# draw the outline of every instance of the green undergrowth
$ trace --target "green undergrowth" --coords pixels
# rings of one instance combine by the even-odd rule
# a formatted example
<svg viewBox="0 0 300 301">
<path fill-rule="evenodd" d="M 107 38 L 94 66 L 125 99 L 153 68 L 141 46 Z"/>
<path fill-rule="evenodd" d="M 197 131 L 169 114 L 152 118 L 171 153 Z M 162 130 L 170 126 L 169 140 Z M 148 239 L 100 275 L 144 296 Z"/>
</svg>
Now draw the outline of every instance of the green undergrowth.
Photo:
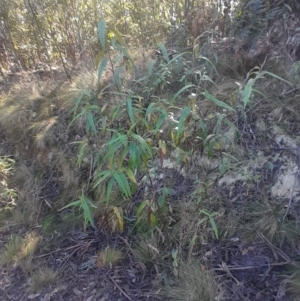
<svg viewBox="0 0 300 301">
<path fill-rule="evenodd" d="M 55 96 L 45 97 L 43 83 L 14 87 L 9 95 L 1 99 L 0 125 L 5 133 L 4 141 L 9 145 L 9 154 L 1 149 L 0 166 L 0 197 L 1 201 L 0 222 L 6 230 L 12 225 L 23 225 L 29 231 L 38 224 L 41 237 L 47 237 L 54 233 L 69 233 L 73 230 L 106 232 L 113 236 L 121 233 L 133 244 L 125 243 L 126 252 L 108 247 L 97 251 L 96 267 L 111 267 L 122 261 L 128 254 L 147 269 L 163 274 L 162 293 L 173 300 L 216 300 L 217 279 L 209 266 L 199 260 L 205 252 L 204 247 L 235 238 L 245 241 L 257 241 L 261 234 L 279 249 L 285 244 L 293 247 L 299 242 L 298 219 L 283 219 L 286 208 L 262 192 L 263 179 L 250 170 L 244 171 L 241 186 L 223 194 L 218 181 L 230 173 L 238 175 L 251 160 L 251 145 L 244 133 L 267 111 L 272 112 L 278 108 L 277 90 L 292 88 L 295 75 L 291 73 L 274 73 L 270 63 L 270 72 L 262 67 L 253 69 L 246 75 L 240 74 L 233 78 L 221 73 L 216 62 L 203 56 L 197 42 L 189 54 L 179 53 L 170 58 L 164 45 L 159 42 L 162 58 L 150 59 L 140 67 L 120 40 L 107 38 L 105 21 L 99 23 L 99 39 L 102 50 L 97 56 L 97 72 L 80 71 L 70 83 L 65 83 Z M 7 266 L 17 264 L 33 255 L 36 245 L 26 246 L 26 232 L 19 236 L 13 236 L 4 248 L 0 264 Z M 57 273 L 45 267 L 38 272 L 33 267 L 31 290 L 36 291 L 46 283 L 57 283 Z M 167 162 L 171 162 L 172 175 L 168 178 L 161 175 Z M 54 244 L 44 244 L 39 252 L 59 247 Z M 183 193 L 178 193 L 178 188 L 188 177 L 189 183 L 183 186 Z M 296 291 L 294 278 L 299 276 L 290 277 L 291 290 Z M 267 134 L 261 141 L 266 148 L 270 140 Z M 289 104 L 296 107 L 291 97 Z M 31 237 L 32 245 L 37 239 Z M 260 194 L 254 195 L 257 188 Z"/>
</svg>

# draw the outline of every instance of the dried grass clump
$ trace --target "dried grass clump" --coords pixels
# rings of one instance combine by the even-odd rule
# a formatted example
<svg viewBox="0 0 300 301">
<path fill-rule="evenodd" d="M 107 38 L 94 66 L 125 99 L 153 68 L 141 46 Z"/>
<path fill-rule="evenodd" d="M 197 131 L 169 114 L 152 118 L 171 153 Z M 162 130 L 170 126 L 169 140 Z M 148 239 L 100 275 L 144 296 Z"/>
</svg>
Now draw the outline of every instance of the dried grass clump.
<svg viewBox="0 0 300 301">
<path fill-rule="evenodd" d="M 109 247 L 107 247 L 107 248 L 103 250 L 98 252 L 96 256 L 96 263 L 97 267 L 101 268 L 102 267 L 108 267 L 116 264 L 124 257 L 122 252 L 119 250 L 114 249 Z"/>
<path fill-rule="evenodd" d="M 180 301 L 184 300 L 189 301 L 212 301 L 216 300 L 218 290 L 217 285 L 214 279 L 212 272 L 206 271 L 204 267 L 197 262 L 189 263 L 191 264 L 182 262 L 180 267 L 178 271 L 179 276 L 174 287 L 168 287 L 163 289 L 162 292 L 163 294 L 168 296 L 171 300 L 176 301 Z"/>
<path fill-rule="evenodd" d="M 58 273 L 48 268 L 43 268 L 38 270 L 32 275 L 30 283 L 30 289 L 32 292 L 36 292 L 42 289 L 43 287 L 53 285 L 57 283 L 59 279 L 58 278 Z"/>
<path fill-rule="evenodd" d="M 20 261 L 29 257 L 33 255 L 37 248 L 40 238 L 35 232 L 31 232 L 26 235 L 24 239 L 19 236 L 13 236 L 10 241 L 9 241 L 5 247 L 5 249 L 0 258 L 0 262 L 2 266 L 18 265 Z"/>
</svg>

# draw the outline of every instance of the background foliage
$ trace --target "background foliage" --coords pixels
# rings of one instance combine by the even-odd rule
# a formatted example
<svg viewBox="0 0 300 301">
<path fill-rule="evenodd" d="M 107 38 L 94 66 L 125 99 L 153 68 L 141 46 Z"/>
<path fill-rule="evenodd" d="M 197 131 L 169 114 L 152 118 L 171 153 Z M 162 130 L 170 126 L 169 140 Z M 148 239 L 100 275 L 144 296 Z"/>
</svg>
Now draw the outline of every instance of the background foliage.
<svg viewBox="0 0 300 301">
<path fill-rule="evenodd" d="M 172 38 L 168 40 L 172 45 L 185 31 L 196 37 L 209 28 L 217 31 L 220 36 L 237 35 L 243 38 L 249 36 L 248 44 L 253 42 L 259 35 L 266 31 L 269 24 L 280 15 L 287 15 L 298 12 L 300 4 L 294 0 L 285 1 L 281 0 L 243 0 L 239 1 L 223 0 L 198 1 L 182 0 L 148 0 L 144 1 L 134 0 L 109 0 L 105 1 L 89 0 L 84 1 L 76 0 L 2 0 L 0 8 L 0 62 L 3 69 L 17 70 L 28 69 L 39 63 L 44 63 L 50 65 L 55 62 L 61 64 L 74 63 L 79 58 L 95 58 L 100 48 L 99 42 L 97 38 L 97 22 L 104 18 L 110 27 L 123 35 L 126 45 L 130 47 L 138 46 L 154 48 L 159 41 L 166 39 L 168 33 L 172 32 Z"/>
</svg>

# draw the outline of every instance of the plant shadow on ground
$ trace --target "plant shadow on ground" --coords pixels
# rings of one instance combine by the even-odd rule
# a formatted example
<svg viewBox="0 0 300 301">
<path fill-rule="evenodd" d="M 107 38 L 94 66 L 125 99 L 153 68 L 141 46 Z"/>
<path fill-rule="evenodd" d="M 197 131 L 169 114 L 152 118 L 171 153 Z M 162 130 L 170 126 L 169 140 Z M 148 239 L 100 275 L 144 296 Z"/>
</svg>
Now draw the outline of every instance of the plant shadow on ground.
<svg viewBox="0 0 300 301">
<path fill-rule="evenodd" d="M 180 53 L 169 56 L 164 46 L 159 44 L 161 57 L 139 67 L 126 49 L 114 41 L 107 50 L 104 41 L 106 37 L 100 29 L 100 42 L 105 52 L 101 54 L 97 76 L 85 70 L 78 71 L 71 83 L 65 83 L 53 94 L 48 82 L 41 81 L 34 84 L 12 85 L 10 94 L 2 94 L 0 112 L 1 146 L 0 150 L 1 204 L 0 220 L 2 240 L 1 271 L 1 297 L 6 300 L 14 298 L 56 300 L 297 300 L 299 290 L 298 277 L 299 230 L 300 210 L 293 198 L 298 196 L 296 177 L 289 178 L 291 193 L 281 197 L 276 191 L 276 184 L 288 167 L 298 175 L 297 138 L 293 136 L 299 117 L 294 112 L 299 107 L 297 95 L 288 99 L 289 106 L 280 106 L 273 98 L 280 91 L 284 91 L 293 84 L 295 74 L 283 72 L 284 58 L 274 67 L 271 61 L 264 62 L 269 71 L 257 68 L 241 74 L 229 75 L 222 64 L 215 64 L 213 57 L 203 58 L 200 65 L 194 68 L 194 60 L 202 51 L 196 42 L 192 52 L 185 57 Z M 127 59 L 121 62 L 118 58 L 120 54 Z"/>
</svg>

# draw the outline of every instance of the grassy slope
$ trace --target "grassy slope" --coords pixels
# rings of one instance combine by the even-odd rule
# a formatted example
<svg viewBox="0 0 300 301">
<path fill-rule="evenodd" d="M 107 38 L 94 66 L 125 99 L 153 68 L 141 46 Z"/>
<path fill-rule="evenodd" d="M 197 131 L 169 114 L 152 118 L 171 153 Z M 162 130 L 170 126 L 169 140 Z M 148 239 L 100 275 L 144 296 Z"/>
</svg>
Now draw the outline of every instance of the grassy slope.
<svg viewBox="0 0 300 301">
<path fill-rule="evenodd" d="M 7 171 L 12 162 L 1 158 L 1 230 L 3 237 L 1 264 L 9 270 L 19 266 L 22 277 L 29 279 L 28 285 L 23 279 L 24 291 L 33 293 L 58 287 L 59 276 L 69 285 L 64 275 L 69 264 L 78 264 L 79 274 L 85 271 L 106 271 L 116 291 L 124 298 L 133 298 L 133 289 L 127 289 L 124 281 L 115 276 L 118 270 L 126 269 L 137 275 L 130 280 L 142 283 L 141 270 L 145 275 L 145 287 L 136 284 L 136 293 L 141 301 L 148 293 L 153 299 L 166 294 L 172 300 L 240 300 L 260 295 L 263 300 L 272 300 L 271 295 L 278 296 L 280 286 L 298 293 L 296 253 L 299 237 L 299 212 L 296 206 L 289 209 L 289 215 L 283 220 L 286 210 L 283 203 L 271 196 L 270 190 L 275 180 L 270 164 L 276 167 L 278 163 L 274 158 L 278 153 L 272 137 L 272 127 L 276 123 L 292 136 L 298 129 L 298 94 L 288 93 L 283 95 L 284 104 L 278 95 L 286 92 L 289 84 L 267 75 L 259 79 L 260 73 L 251 75 L 256 79 L 255 88 L 261 92 L 251 94 L 251 102 L 243 109 L 247 84 L 246 75 L 232 74 L 224 61 L 207 72 L 215 83 L 196 76 L 200 66 L 189 65 L 193 57 L 179 57 L 167 65 L 162 61 L 157 63 L 153 75 L 141 83 L 128 72 L 123 77 L 123 91 L 107 74 L 106 82 L 113 85 L 106 90 L 101 90 L 105 84 L 99 87 L 94 73 L 82 70 L 74 77 L 72 83 L 65 83 L 55 95 L 49 95 L 56 83 L 41 81 L 13 83 L 10 90 L 2 94 L 0 111 L 1 143 L 0 156 L 8 156 L 15 161 L 14 170 Z M 108 131 L 101 131 L 102 122 L 97 124 L 98 135 L 86 133 L 86 118 L 81 117 L 68 127 L 74 116 L 72 111 L 82 91 L 90 91 L 96 98 L 87 97 L 82 103 L 95 100 L 100 112 L 95 113 L 95 120 L 106 120 L 108 128 L 128 134 L 127 129 L 134 125 L 135 132 L 148 141 L 155 157 L 149 161 L 149 171 L 144 166 L 136 176 L 138 187 L 133 197 L 125 198 L 115 184 L 108 204 L 105 199 L 104 186 L 93 187 L 93 178 L 97 172 L 93 155 L 111 138 Z M 176 142 L 176 130 L 172 140 L 168 120 L 162 134 L 149 135 L 149 130 L 142 125 L 133 123 L 125 107 L 121 107 L 118 117 L 112 122 L 114 110 L 124 99 L 123 95 L 135 99 L 136 119 L 142 118 L 143 109 L 151 103 L 180 121 L 181 109 L 189 105 L 192 112 L 182 125 L 182 134 Z M 78 208 L 59 209 L 80 197 L 83 191 L 97 207 L 92 212 L 96 230 L 89 227 L 83 232 L 84 218 Z M 295 74 L 284 73 L 285 60 L 274 66 L 270 61 L 265 68 L 290 82 L 295 81 Z M 69 258 L 60 264 L 53 264 L 48 254 L 60 254 L 63 249 Z M 72 142 L 86 143 L 89 147 L 78 167 L 78 145 Z M 159 139 L 166 141 L 165 165 L 168 161 L 172 168 L 162 169 L 160 165 L 164 148 Z M 230 185 L 220 185 L 220 180 L 229 175 L 241 179 Z M 188 68 L 193 68 L 185 84 L 180 81 Z M 190 83 L 195 84 L 174 99 L 175 94 Z M 260 151 L 265 161 L 259 163 L 257 159 Z M 259 128 L 257 122 L 263 120 L 265 129 Z M 185 67 L 177 69 L 180 59 Z M 144 180 L 150 170 L 151 180 Z M 202 92 L 206 90 L 210 94 L 205 98 Z M 149 70 L 147 66 L 138 66 L 142 70 Z M 79 262 L 72 257 L 76 255 L 80 258 Z M 241 91 L 236 83 L 241 83 Z"/>
</svg>

